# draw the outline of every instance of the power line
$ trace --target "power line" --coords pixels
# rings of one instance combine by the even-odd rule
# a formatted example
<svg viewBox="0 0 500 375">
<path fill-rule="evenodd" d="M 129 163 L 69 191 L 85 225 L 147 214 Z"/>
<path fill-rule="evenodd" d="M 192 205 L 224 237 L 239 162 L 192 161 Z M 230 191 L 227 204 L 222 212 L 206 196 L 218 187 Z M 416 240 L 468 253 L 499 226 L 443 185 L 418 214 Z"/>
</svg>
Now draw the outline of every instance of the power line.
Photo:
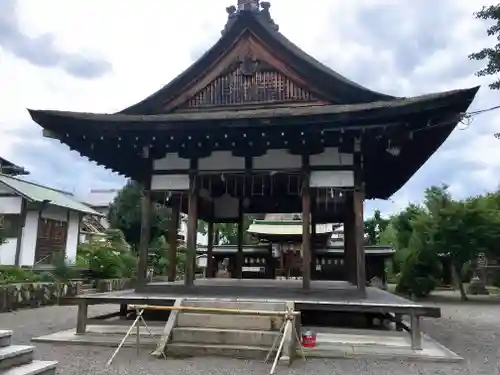
<svg viewBox="0 0 500 375">
<path fill-rule="evenodd" d="M 465 113 L 466 118 L 467 117 L 471 117 L 474 116 L 488 112 L 495 110 L 500 109 L 500 105 L 496 105 L 498 106 L 495 106 L 479 110 L 469 112 Z"/>
</svg>

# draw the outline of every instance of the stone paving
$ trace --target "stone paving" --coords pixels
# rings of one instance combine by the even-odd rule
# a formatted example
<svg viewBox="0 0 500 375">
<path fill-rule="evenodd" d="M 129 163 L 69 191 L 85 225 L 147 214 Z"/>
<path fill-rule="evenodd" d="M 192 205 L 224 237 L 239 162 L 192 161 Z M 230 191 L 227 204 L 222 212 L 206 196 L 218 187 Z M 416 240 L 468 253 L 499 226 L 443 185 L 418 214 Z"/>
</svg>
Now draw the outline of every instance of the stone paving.
<svg viewBox="0 0 500 375">
<path fill-rule="evenodd" d="M 500 374 L 500 300 L 484 299 L 475 302 L 463 303 L 447 298 L 435 302 L 442 307 L 443 318 L 424 320 L 423 327 L 425 332 L 463 357 L 466 361 L 456 364 L 435 364 L 420 362 L 410 362 L 363 360 L 311 360 L 305 364 L 298 360 L 291 368 L 279 366 L 277 374 L 302 374 L 307 375 L 326 374 L 358 375 L 362 374 L 385 375 L 431 374 L 450 375 L 489 375 Z M 138 358 L 134 349 L 125 349 L 119 354 L 110 368 L 105 369 L 105 363 L 113 352 L 111 348 L 76 346 L 54 346 L 46 344 L 36 344 L 38 359 L 59 361 L 58 373 L 66 375 L 137 374 L 191 374 L 195 375 L 242 374 L 268 374 L 270 366 L 258 361 L 245 361 L 216 358 L 195 358 L 184 360 L 160 360 L 150 357 L 145 349 Z M 0 314 L 0 328 L 14 330 L 14 339 L 17 344 L 28 343 L 32 337 L 72 328 L 76 325 L 76 308 L 55 306 Z M 89 316 L 115 311 L 115 306 L 94 306 L 89 309 Z"/>
</svg>

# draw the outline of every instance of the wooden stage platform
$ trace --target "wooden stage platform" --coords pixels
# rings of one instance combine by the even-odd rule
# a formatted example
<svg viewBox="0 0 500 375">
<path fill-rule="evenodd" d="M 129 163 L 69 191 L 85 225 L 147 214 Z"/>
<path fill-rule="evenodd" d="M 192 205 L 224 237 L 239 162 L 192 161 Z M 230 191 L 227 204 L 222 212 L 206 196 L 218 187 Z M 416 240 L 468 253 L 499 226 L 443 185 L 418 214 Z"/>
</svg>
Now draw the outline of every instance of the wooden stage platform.
<svg viewBox="0 0 500 375">
<path fill-rule="evenodd" d="M 421 316 L 441 317 L 439 307 L 420 304 L 375 287 L 366 287 L 366 297 L 361 296 L 356 287 L 346 282 L 332 281 L 312 281 L 310 290 L 303 290 L 301 280 L 220 279 L 197 279 L 194 286 L 186 287 L 182 281 L 170 282 L 153 282 L 132 290 L 76 296 L 64 300 L 65 304 L 79 304 L 85 300 L 89 305 L 98 304 L 146 304 L 162 306 L 172 305 L 178 298 L 201 299 L 208 299 L 275 302 L 290 301 L 295 302 L 296 310 L 316 310 L 384 313 L 388 312 L 409 315 L 414 313 Z"/>
<path fill-rule="evenodd" d="M 84 334 L 88 323 L 87 312 L 89 305 L 104 304 L 116 304 L 121 306 L 121 314 L 126 313 L 128 305 L 172 306 L 178 299 L 201 299 L 222 301 L 261 302 L 293 302 L 297 310 L 304 314 L 312 311 L 320 314 L 333 313 L 379 314 L 389 317 L 393 317 L 396 324 L 401 325 L 410 332 L 415 349 L 419 349 L 421 340 L 420 317 L 440 317 L 441 313 L 439 307 L 422 305 L 377 288 L 371 287 L 366 287 L 366 296 L 361 296 L 356 287 L 345 282 L 327 281 L 312 281 L 310 291 L 302 290 L 302 280 L 222 279 L 197 279 L 194 286 L 186 287 L 182 281 L 174 282 L 153 282 L 132 290 L 116 292 L 82 295 L 66 299 L 62 303 L 66 304 L 79 305 L 76 334 Z M 411 323 L 411 328 L 401 323 L 402 316 L 408 316 Z"/>
</svg>

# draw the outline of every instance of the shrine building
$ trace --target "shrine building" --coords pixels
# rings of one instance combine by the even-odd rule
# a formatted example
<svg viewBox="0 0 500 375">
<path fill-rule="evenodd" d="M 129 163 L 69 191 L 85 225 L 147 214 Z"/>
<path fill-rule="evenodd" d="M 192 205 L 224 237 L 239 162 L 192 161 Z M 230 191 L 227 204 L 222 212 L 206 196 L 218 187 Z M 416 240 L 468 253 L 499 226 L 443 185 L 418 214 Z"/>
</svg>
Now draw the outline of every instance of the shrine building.
<svg viewBox="0 0 500 375">
<path fill-rule="evenodd" d="M 343 223 L 345 235 L 344 259 L 346 278 L 361 294 L 365 293 L 366 275 L 363 223 L 363 204 L 366 199 L 388 199 L 412 177 L 443 143 L 463 117 L 478 91 L 476 87 L 409 97 L 392 96 L 369 89 L 344 77 L 307 54 L 284 36 L 271 16 L 269 2 L 253 0 L 238 0 L 238 4 L 227 8 L 228 17 L 220 38 L 205 54 L 169 83 L 143 100 L 117 113 L 87 113 L 58 110 L 29 110 L 32 117 L 44 130 L 45 136 L 57 139 L 82 155 L 114 171 L 145 184 L 139 279 L 144 283 L 151 221 L 151 205 L 153 201 L 168 201 L 176 218 L 180 212 L 188 214 L 187 251 L 185 286 L 193 286 L 197 241 L 197 223 L 199 218 L 209 223 L 209 229 L 219 222 L 242 222 L 244 214 L 267 213 L 301 213 L 301 252 L 299 261 L 303 289 L 310 289 L 315 267 L 314 239 L 317 225 L 328 223 Z M 240 226 L 235 278 L 243 277 L 243 230 Z M 175 279 L 175 238 L 171 245 L 169 278 Z"/>
</svg>

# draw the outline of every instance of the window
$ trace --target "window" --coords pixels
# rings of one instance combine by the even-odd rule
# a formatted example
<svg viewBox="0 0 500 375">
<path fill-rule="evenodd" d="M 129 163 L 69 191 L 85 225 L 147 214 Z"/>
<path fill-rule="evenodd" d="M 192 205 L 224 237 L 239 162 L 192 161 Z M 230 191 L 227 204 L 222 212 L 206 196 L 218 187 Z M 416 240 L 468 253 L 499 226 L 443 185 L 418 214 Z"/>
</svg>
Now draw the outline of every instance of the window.
<svg viewBox="0 0 500 375">
<path fill-rule="evenodd" d="M 18 224 L 20 219 L 20 215 L 10 214 L 6 214 L 4 215 L 0 215 L 0 229 L 5 237 L 10 238 L 14 238 L 18 236 L 18 230 L 19 232 Z"/>
</svg>

